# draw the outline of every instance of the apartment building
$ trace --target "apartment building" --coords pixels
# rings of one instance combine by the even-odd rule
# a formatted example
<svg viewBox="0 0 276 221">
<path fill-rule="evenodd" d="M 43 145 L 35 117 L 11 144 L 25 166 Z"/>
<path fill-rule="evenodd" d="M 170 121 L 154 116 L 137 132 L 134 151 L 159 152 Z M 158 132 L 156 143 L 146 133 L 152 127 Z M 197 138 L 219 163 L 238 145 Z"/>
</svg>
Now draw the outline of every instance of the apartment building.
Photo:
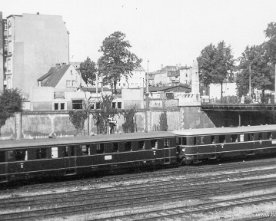
<svg viewBox="0 0 276 221">
<path fill-rule="evenodd" d="M 21 15 L 11 15 L 2 20 L 2 12 L 0 15 L 2 29 L 0 31 L 0 51 L 3 47 L 3 54 L 0 58 L 0 67 L 3 61 L 3 69 L 0 70 L 0 90 L 5 89 L 18 88 L 26 100 L 29 100 L 33 87 L 37 85 L 37 80 L 41 75 L 41 73 L 46 73 L 49 69 L 51 67 L 58 63 L 69 63 L 69 33 L 61 16 L 55 15 L 27 14 L 25 13 Z"/>
</svg>

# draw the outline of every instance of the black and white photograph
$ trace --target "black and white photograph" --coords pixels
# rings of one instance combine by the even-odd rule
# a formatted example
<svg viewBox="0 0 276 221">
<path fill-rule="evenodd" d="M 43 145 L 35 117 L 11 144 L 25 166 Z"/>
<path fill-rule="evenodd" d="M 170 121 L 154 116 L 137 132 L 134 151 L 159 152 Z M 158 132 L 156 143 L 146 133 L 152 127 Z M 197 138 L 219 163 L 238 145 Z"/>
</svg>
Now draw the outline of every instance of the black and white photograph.
<svg viewBox="0 0 276 221">
<path fill-rule="evenodd" d="M 41 220 L 54 221 L 86 221 L 173 220 L 194 221 L 235 220 L 243 221 L 276 220 L 276 0 L 35 0 L 0 0 L 0 220 L 19 221 Z"/>
</svg>

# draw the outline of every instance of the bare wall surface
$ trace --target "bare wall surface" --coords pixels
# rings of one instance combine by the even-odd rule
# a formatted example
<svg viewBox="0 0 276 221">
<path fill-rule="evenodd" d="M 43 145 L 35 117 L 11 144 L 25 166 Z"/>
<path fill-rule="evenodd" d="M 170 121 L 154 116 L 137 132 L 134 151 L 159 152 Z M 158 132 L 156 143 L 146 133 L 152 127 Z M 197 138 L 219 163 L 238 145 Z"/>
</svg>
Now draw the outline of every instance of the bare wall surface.
<svg viewBox="0 0 276 221">
<path fill-rule="evenodd" d="M 74 127 L 70 121 L 68 112 L 48 111 L 50 112 L 23 112 L 20 119 L 18 119 L 18 115 L 10 118 L 6 122 L 6 123 L 1 129 L 1 134 L 0 139 L 15 139 L 20 137 L 25 138 L 34 138 L 47 137 L 52 134 L 59 136 L 71 136 L 80 134 Z M 202 112 L 200 107 L 183 107 L 166 110 L 167 117 L 168 131 L 195 128 L 204 128 L 226 126 L 238 126 L 238 113 L 226 112 Z M 261 112 L 255 113 L 253 112 L 241 113 L 241 119 L 242 125 L 247 125 L 270 124 L 276 123 L 276 114 L 273 112 Z M 160 130 L 160 115 L 165 112 L 162 109 L 147 111 L 148 131 L 156 131 Z M 145 131 L 146 125 L 146 111 L 140 109 L 135 115 L 136 131 L 140 132 Z M 81 134 L 88 134 L 97 133 L 97 127 L 91 114 L 88 121 L 88 118 L 85 123 L 84 128 Z M 123 132 L 122 126 L 125 121 L 124 116 L 121 114 L 114 117 L 117 122 L 116 132 Z"/>
</svg>

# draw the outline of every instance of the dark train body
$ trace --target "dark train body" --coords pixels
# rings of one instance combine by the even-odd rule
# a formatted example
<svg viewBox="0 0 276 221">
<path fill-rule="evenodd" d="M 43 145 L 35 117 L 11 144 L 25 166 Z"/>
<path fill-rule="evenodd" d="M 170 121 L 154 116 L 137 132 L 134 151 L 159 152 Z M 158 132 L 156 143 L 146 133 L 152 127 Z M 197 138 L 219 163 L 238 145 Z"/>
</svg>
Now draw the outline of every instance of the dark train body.
<svg viewBox="0 0 276 221">
<path fill-rule="evenodd" d="M 50 139 L 10 141 L 0 141 L 0 183 L 12 181 L 39 177 L 54 176 L 62 177 L 70 175 L 89 174 L 101 171 L 108 171 L 116 169 L 129 168 L 134 168 L 148 166 L 157 166 L 187 164 L 204 160 L 231 157 L 237 157 L 255 154 L 271 154 L 276 152 L 276 125 L 263 125 L 261 126 L 255 126 L 228 128 L 215 128 L 193 129 L 181 131 L 167 132 L 159 132 L 124 134 L 100 135 L 89 137 L 74 137 Z"/>
</svg>

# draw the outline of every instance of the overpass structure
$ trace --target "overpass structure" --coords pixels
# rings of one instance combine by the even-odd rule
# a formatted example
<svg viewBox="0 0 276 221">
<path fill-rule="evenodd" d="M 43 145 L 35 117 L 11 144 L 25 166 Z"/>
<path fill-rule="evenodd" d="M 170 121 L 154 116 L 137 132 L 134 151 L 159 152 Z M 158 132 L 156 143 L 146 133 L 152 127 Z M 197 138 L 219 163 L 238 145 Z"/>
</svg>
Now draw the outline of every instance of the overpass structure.
<svg viewBox="0 0 276 221">
<path fill-rule="evenodd" d="M 256 112 L 265 113 L 274 113 L 272 112 L 276 111 L 276 105 L 274 104 L 222 104 L 206 103 L 202 103 L 201 106 L 201 110 L 205 112 L 224 112 L 228 114 L 235 113 L 236 116 L 238 116 L 238 123 L 240 127 L 241 125 L 241 115 L 247 112 L 253 112 L 258 113 Z"/>
<path fill-rule="evenodd" d="M 252 111 L 272 111 L 276 110 L 276 105 L 274 104 L 218 104 L 202 103 L 201 105 L 201 109 L 204 111 L 236 111 L 240 112 L 247 111 L 245 112 Z"/>
</svg>

